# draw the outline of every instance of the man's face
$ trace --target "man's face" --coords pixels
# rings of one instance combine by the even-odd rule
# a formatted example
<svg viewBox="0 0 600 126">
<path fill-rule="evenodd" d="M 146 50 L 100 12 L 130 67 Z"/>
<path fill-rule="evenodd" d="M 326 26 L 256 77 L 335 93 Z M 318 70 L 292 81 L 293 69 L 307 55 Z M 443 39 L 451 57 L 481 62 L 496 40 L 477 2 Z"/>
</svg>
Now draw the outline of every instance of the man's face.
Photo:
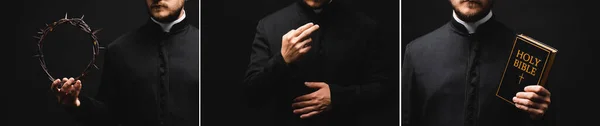
<svg viewBox="0 0 600 126">
<path fill-rule="evenodd" d="M 146 0 L 146 3 L 149 10 L 149 14 L 156 20 L 160 22 L 171 22 L 177 19 L 180 15 L 182 9 L 184 5 L 184 0 Z"/>
<path fill-rule="evenodd" d="M 491 8 L 491 0 L 450 0 L 451 3 L 459 18 L 467 22 L 473 22 L 478 20 L 484 17 Z"/>
</svg>

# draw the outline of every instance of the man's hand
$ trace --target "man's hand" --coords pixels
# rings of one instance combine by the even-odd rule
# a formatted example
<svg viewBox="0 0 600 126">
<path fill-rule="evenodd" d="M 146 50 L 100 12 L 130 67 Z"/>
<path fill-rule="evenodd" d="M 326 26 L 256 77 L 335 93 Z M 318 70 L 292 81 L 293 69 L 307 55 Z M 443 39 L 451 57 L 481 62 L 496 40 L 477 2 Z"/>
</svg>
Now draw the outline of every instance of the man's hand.
<svg viewBox="0 0 600 126">
<path fill-rule="evenodd" d="M 307 45 L 313 40 L 309 37 L 310 34 L 319 28 L 319 25 L 315 25 L 312 23 L 308 23 L 296 29 L 294 29 L 283 35 L 282 40 L 281 55 L 282 53 L 283 58 L 287 64 L 291 63 L 295 61 L 301 56 L 310 50 L 311 46 Z"/>
<path fill-rule="evenodd" d="M 295 104 L 294 102 L 292 105 L 295 114 L 303 114 L 299 117 L 302 118 L 307 118 L 313 116 L 331 108 L 330 106 L 331 102 L 331 97 L 329 85 L 323 82 L 307 82 L 304 84 L 308 87 L 313 88 L 317 88 L 318 90 L 312 93 L 301 96 L 294 99 Z"/>
<path fill-rule="evenodd" d="M 537 85 L 531 85 L 524 88 L 524 92 L 518 92 L 514 98 L 513 96 L 513 103 L 514 101 L 516 107 L 529 113 L 531 118 L 534 119 L 540 119 L 545 113 L 545 112 L 548 108 L 551 102 L 550 97 L 550 93 L 548 90 L 541 86 Z"/>
<path fill-rule="evenodd" d="M 58 102 L 62 103 L 63 105 L 74 106 L 80 106 L 80 102 L 78 98 L 82 85 L 80 80 L 76 80 L 76 82 L 73 77 L 68 79 L 67 78 L 63 78 L 63 80 L 56 79 L 53 83 L 52 82 L 51 89 L 55 94 L 58 100 Z M 62 84 L 62 88 L 58 88 L 58 84 L 59 85 Z"/>
</svg>

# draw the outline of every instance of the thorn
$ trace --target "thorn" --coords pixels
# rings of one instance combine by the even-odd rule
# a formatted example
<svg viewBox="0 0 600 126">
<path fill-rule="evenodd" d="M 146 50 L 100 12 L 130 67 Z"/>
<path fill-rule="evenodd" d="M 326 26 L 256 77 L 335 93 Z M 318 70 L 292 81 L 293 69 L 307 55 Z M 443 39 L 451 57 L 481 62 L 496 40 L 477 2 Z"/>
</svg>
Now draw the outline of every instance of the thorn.
<svg viewBox="0 0 600 126">
<path fill-rule="evenodd" d="M 65 18 L 63 19 L 67 19 L 67 13 L 65 13 Z"/>
<path fill-rule="evenodd" d="M 32 36 L 35 38 L 39 40 L 42 38 L 37 36 Z"/>
<path fill-rule="evenodd" d="M 40 31 L 44 31 L 44 29 L 39 29 Z"/>
<path fill-rule="evenodd" d="M 33 55 L 35 56 L 31 56 L 34 58 L 40 57 L 40 55 Z"/>
<path fill-rule="evenodd" d="M 104 47 L 99 47 L 100 50 L 104 50 L 106 48 Z"/>
<path fill-rule="evenodd" d="M 98 32 L 102 30 L 103 29 L 96 29 L 98 30 L 94 30 L 92 33 L 92 34 L 96 34 Z"/>
<path fill-rule="evenodd" d="M 48 26 L 48 24 L 44 24 L 47 26 Z"/>
<path fill-rule="evenodd" d="M 93 64 L 94 68 L 99 70 L 99 67 L 95 64 Z"/>
<path fill-rule="evenodd" d="M 39 34 L 43 34 L 43 32 L 36 32 Z"/>
<path fill-rule="evenodd" d="M 84 15 L 82 15 L 80 19 L 83 19 L 84 17 Z"/>
</svg>

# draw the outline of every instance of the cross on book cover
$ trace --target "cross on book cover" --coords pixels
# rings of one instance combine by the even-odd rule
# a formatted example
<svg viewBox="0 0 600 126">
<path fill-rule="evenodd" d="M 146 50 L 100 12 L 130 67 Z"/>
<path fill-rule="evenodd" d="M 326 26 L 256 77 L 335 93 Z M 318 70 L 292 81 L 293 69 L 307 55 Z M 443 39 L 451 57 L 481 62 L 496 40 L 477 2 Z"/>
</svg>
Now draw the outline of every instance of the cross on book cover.
<svg viewBox="0 0 600 126">
<path fill-rule="evenodd" d="M 510 55 L 508 57 L 505 69 L 503 72 L 496 94 L 500 98 L 514 105 L 512 99 L 516 94 L 518 92 L 524 91 L 524 88 L 529 85 L 536 85 L 545 86 L 551 68 L 558 50 L 552 47 L 530 37 L 519 33 L 514 40 Z"/>
</svg>

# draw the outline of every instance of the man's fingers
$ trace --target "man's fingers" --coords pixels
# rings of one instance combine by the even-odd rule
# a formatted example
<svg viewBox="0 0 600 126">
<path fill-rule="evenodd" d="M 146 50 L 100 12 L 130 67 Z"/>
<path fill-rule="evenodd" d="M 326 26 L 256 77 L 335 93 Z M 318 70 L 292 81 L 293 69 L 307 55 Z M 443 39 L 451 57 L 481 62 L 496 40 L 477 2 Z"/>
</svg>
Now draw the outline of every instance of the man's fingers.
<svg viewBox="0 0 600 126">
<path fill-rule="evenodd" d="M 295 38 L 297 38 L 301 40 L 308 37 L 308 36 L 318 29 L 319 29 L 319 25 L 315 25 L 311 27 L 304 31 L 302 31 L 302 33 Z"/>
<path fill-rule="evenodd" d="M 536 93 L 532 92 L 518 92 L 516 95 L 517 98 L 526 99 L 528 99 L 532 101 L 537 102 L 550 103 L 550 99 L 546 96 L 541 96 Z"/>
<path fill-rule="evenodd" d="M 519 104 L 515 104 L 516 107 L 529 113 L 531 114 L 529 115 L 534 115 L 539 116 L 544 114 L 544 110 L 532 108 L 524 105 Z"/>
<path fill-rule="evenodd" d="M 311 48 L 312 47 L 308 46 L 304 48 L 303 48 L 298 51 L 298 53 L 303 54 L 307 53 Z"/>
<path fill-rule="evenodd" d="M 76 90 L 81 90 L 82 86 L 82 82 L 79 80 L 77 80 L 74 86 Z"/>
<path fill-rule="evenodd" d="M 316 106 L 310 106 L 306 107 L 297 109 L 294 109 L 293 113 L 298 114 L 304 114 L 309 113 L 309 112 L 318 110 Z"/>
<path fill-rule="evenodd" d="M 311 94 L 306 94 L 298 97 L 293 100 L 296 102 L 305 101 L 313 99 L 314 95 L 313 93 L 309 93 Z"/>
<path fill-rule="evenodd" d="M 530 106 L 534 104 L 533 102 L 527 99 L 517 98 L 518 97 L 513 97 L 513 102 L 523 105 Z"/>
<path fill-rule="evenodd" d="M 305 101 L 297 102 L 292 104 L 292 107 L 296 109 L 299 108 L 303 108 L 308 106 L 317 105 L 318 103 L 317 101 L 313 100 L 307 100 L 309 101 Z"/>
<path fill-rule="evenodd" d="M 61 82 L 60 79 L 57 79 L 53 81 L 51 85 L 51 90 L 55 91 L 58 89 L 56 89 L 60 83 Z"/>
<path fill-rule="evenodd" d="M 62 85 L 61 90 L 65 92 L 65 93 L 69 93 L 69 89 L 72 88 L 69 86 L 71 86 L 74 80 L 73 78 L 68 78 L 70 79 L 67 79 L 65 83 Z"/>
<path fill-rule="evenodd" d="M 73 94 L 74 96 L 78 96 L 80 91 L 82 87 L 82 84 L 80 80 L 77 80 L 73 86 L 74 93 Z"/>
<path fill-rule="evenodd" d="M 534 92 L 538 94 L 539 95 L 546 96 L 550 96 L 550 92 L 542 86 L 538 85 L 529 85 L 531 86 L 526 86 L 524 89 L 525 92 Z"/>
<path fill-rule="evenodd" d="M 295 43 L 294 47 L 297 49 L 301 49 L 305 47 L 305 45 L 306 45 L 311 42 L 312 42 L 312 38 L 308 38 L 310 39 L 306 39 L 301 42 L 297 43 Z"/>
<path fill-rule="evenodd" d="M 528 99 L 524 99 L 515 97 L 513 97 L 513 103 L 514 101 L 516 105 L 517 104 L 525 106 L 529 108 L 539 109 L 546 110 L 548 108 L 548 104 L 541 103 L 537 103 L 532 101 Z"/>
<path fill-rule="evenodd" d="M 327 85 L 325 83 L 321 82 L 305 82 L 305 85 L 310 88 L 320 88 L 324 86 L 325 85 Z"/>
<path fill-rule="evenodd" d="M 310 22 L 306 24 L 305 24 L 302 26 L 294 30 L 297 31 L 291 35 L 293 36 L 291 37 L 295 37 L 297 36 L 301 34 L 299 33 L 301 33 L 309 28 L 313 27 L 315 25 L 311 22 Z"/>
<path fill-rule="evenodd" d="M 312 111 L 312 112 L 306 114 L 302 114 L 300 117 L 301 119 L 302 117 L 302 119 L 311 117 L 321 112 L 319 111 Z"/>
<path fill-rule="evenodd" d="M 520 109 L 526 111 L 528 111 L 529 108 L 527 106 L 516 103 L 515 102 L 515 106 Z"/>
<path fill-rule="evenodd" d="M 290 41 L 293 37 L 292 38 L 292 34 L 296 32 L 296 30 L 291 30 L 287 32 L 287 33 L 282 36 L 282 41 L 286 42 L 290 42 Z"/>
</svg>

